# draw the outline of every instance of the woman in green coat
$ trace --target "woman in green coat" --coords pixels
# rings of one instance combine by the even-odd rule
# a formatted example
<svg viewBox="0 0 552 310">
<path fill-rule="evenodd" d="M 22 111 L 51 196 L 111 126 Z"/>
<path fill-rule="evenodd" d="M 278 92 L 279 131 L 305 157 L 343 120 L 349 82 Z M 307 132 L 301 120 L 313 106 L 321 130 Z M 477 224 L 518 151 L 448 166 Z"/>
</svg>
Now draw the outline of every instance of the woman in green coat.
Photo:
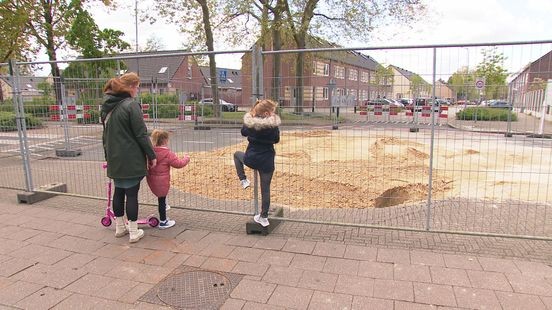
<svg viewBox="0 0 552 310">
<path fill-rule="evenodd" d="M 129 233 L 129 242 L 136 242 L 144 236 L 143 230 L 137 228 L 138 206 L 138 193 L 141 181 L 147 172 L 147 159 L 149 159 L 154 167 L 156 163 L 156 156 L 147 132 L 140 105 L 135 99 L 138 92 L 140 80 L 136 73 L 127 73 L 119 77 L 110 79 L 104 87 L 105 98 L 101 108 L 101 117 L 104 128 L 103 135 L 103 143 L 107 166 L 107 176 L 114 180 L 115 188 L 113 196 L 113 209 L 116 219 L 116 237 L 121 237 Z M 126 212 L 128 219 L 128 228 L 126 227 L 124 218 L 125 212 L 125 196 L 126 198 Z"/>
</svg>

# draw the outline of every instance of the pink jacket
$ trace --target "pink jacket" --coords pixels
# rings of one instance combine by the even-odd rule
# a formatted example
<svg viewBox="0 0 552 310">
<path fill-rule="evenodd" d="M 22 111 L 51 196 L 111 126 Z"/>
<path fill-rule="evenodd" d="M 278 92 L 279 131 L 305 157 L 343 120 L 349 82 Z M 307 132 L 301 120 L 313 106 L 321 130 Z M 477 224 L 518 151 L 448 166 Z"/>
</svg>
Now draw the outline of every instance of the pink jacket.
<svg viewBox="0 0 552 310">
<path fill-rule="evenodd" d="M 166 197 L 170 187 L 170 168 L 182 168 L 188 164 L 191 158 L 186 154 L 183 159 L 179 159 L 175 153 L 171 152 L 169 148 L 165 146 L 156 146 L 154 149 L 156 154 L 157 162 L 156 166 L 148 170 L 147 182 L 153 194 L 159 197 Z"/>
</svg>

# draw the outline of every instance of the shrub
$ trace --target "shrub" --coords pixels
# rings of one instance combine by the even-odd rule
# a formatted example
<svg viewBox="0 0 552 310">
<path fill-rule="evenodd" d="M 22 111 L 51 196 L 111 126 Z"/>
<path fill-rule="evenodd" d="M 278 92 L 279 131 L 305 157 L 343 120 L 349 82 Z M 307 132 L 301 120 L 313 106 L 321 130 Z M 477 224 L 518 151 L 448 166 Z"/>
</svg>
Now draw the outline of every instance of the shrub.
<svg viewBox="0 0 552 310">
<path fill-rule="evenodd" d="M 507 109 L 492 108 L 474 107 L 470 107 L 460 111 L 456 113 L 456 119 L 459 120 L 497 121 L 508 121 L 508 114 L 510 114 L 510 121 L 517 121 L 517 114 L 512 112 Z"/>
<path fill-rule="evenodd" d="M 13 131 L 17 130 L 16 114 L 12 112 L 0 112 L 0 131 Z M 41 120 L 31 115 L 25 115 L 26 129 L 31 129 L 43 126 Z"/>
</svg>

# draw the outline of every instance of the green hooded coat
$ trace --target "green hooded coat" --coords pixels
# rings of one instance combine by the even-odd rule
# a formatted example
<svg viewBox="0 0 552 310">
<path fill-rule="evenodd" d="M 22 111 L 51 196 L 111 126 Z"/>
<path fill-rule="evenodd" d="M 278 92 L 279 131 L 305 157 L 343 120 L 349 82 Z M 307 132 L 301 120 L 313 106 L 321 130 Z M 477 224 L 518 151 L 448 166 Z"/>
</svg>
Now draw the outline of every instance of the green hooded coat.
<svg viewBox="0 0 552 310">
<path fill-rule="evenodd" d="M 101 118 L 104 125 L 103 138 L 103 144 L 105 156 L 108 165 L 107 170 L 107 177 L 114 179 L 128 179 L 144 177 L 147 173 L 147 162 L 146 157 L 151 160 L 156 158 L 153 147 L 148 135 L 141 108 L 138 102 L 126 94 L 106 94 L 101 109 Z"/>
</svg>

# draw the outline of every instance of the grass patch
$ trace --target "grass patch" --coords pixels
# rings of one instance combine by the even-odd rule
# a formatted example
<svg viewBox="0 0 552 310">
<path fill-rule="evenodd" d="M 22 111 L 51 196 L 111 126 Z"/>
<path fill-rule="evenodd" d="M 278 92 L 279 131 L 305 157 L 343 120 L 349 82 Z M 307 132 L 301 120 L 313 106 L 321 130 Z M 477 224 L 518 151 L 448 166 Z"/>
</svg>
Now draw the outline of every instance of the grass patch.
<svg viewBox="0 0 552 310">
<path fill-rule="evenodd" d="M 460 111 L 456 113 L 456 119 L 459 120 L 487 121 L 508 121 L 508 116 L 510 113 L 510 121 L 517 121 L 517 114 L 507 109 L 494 108 L 478 107 L 470 107 Z"/>
</svg>

